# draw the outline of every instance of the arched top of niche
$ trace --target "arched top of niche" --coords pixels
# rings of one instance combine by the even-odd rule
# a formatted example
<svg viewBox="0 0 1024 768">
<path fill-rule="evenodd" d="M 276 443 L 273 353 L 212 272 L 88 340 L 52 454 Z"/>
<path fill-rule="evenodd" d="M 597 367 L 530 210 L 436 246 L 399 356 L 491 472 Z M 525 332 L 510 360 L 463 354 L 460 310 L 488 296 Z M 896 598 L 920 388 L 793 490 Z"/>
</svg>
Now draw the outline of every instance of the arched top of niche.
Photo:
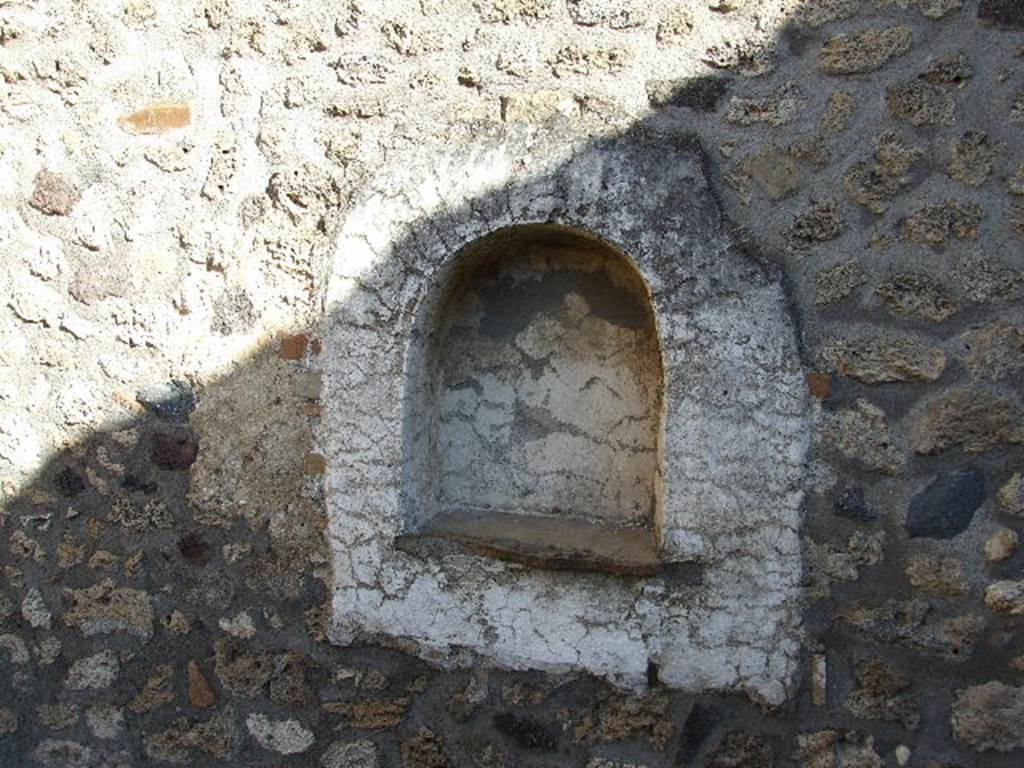
<svg viewBox="0 0 1024 768">
<path fill-rule="evenodd" d="M 650 574 L 659 567 L 658 547 L 662 494 L 664 372 L 650 288 L 627 254 L 590 232 L 543 222 L 503 228 L 465 246 L 436 278 L 417 318 L 419 344 L 407 369 L 404 439 L 404 502 L 407 532 L 398 545 L 423 551 L 438 540 L 458 544 L 488 555 L 546 567 Z"/>
</svg>

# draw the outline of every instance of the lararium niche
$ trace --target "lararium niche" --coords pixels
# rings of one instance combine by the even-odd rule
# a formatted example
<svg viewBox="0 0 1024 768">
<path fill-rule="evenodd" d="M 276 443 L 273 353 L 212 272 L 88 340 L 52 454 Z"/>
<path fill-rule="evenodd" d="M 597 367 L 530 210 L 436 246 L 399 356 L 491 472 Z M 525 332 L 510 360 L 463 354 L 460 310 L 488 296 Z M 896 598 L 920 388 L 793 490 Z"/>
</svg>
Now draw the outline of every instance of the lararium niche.
<svg viewBox="0 0 1024 768">
<path fill-rule="evenodd" d="M 405 502 L 409 533 L 397 543 L 411 551 L 432 538 L 459 543 L 477 552 L 537 566 L 642 574 L 658 570 L 657 513 L 660 498 L 663 371 L 650 291 L 626 255 L 591 234 L 549 224 L 509 227 L 472 243 L 453 259 L 438 295 L 427 299 L 419 325 L 427 340 L 422 358 L 412 361 L 410 375 L 418 378 L 407 397 Z"/>
<path fill-rule="evenodd" d="M 385 165 L 344 219 L 331 263 L 325 327 L 322 444 L 333 570 L 332 641 L 343 644 L 384 640 L 441 666 L 479 665 L 597 675 L 625 688 L 642 689 L 652 681 L 687 691 L 739 691 L 774 705 L 788 697 L 798 659 L 801 573 L 799 527 L 810 409 L 792 320 L 779 276 L 737 245 L 708 185 L 699 148 L 684 136 L 640 130 L 598 141 L 561 127 L 481 126 L 450 127 L 441 144 L 411 148 Z"/>
</svg>

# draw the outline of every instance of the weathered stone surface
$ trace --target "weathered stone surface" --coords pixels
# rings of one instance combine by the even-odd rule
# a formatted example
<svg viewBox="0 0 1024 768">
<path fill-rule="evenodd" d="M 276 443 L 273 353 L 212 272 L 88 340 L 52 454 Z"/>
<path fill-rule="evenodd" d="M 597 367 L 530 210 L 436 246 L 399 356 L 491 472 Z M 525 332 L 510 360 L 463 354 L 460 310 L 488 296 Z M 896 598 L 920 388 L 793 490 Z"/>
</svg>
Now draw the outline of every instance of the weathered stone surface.
<svg viewBox="0 0 1024 768">
<path fill-rule="evenodd" d="M 921 275 L 912 273 L 898 273 L 878 286 L 875 292 L 895 314 L 909 315 L 933 322 L 943 322 L 956 314 L 959 308 L 956 302 L 941 284 Z"/>
<path fill-rule="evenodd" d="M 379 751 L 372 741 L 336 741 L 327 747 L 320 759 L 320 768 L 381 768 L 381 761 Z"/>
<path fill-rule="evenodd" d="M 135 400 L 148 411 L 161 418 L 177 423 L 185 423 L 196 406 L 196 397 L 191 387 L 185 382 L 178 380 L 172 380 L 164 383 L 148 385 L 136 390 Z"/>
<path fill-rule="evenodd" d="M 274 662 L 274 672 L 270 681 L 270 698 L 277 704 L 288 707 L 297 708 L 305 707 L 314 700 L 314 692 L 308 678 L 311 663 L 308 657 L 300 651 L 290 651 L 278 656 Z"/>
<path fill-rule="evenodd" d="M 59 174 L 43 169 L 35 176 L 33 193 L 29 201 L 31 206 L 48 215 L 65 216 L 71 213 L 75 206 L 81 200 L 81 195 L 76 187 Z"/>
<path fill-rule="evenodd" d="M 762 97 L 745 97 L 733 96 L 726 109 L 725 118 L 728 123 L 744 126 L 763 124 L 775 127 L 785 125 L 792 122 L 805 105 L 805 100 L 801 91 L 795 84 L 787 83 L 782 86 L 771 95 Z"/>
<path fill-rule="evenodd" d="M 837 264 L 818 273 L 815 278 L 816 295 L 815 303 L 821 305 L 839 302 L 847 298 L 860 286 L 866 282 L 866 277 L 858 262 L 851 260 Z"/>
<path fill-rule="evenodd" d="M 994 321 L 964 335 L 964 345 L 966 353 L 965 361 L 973 376 L 977 379 L 996 381 L 1020 374 L 1024 369 L 1024 327 L 1003 321 Z"/>
<path fill-rule="evenodd" d="M 979 205 L 954 202 L 946 202 L 941 204 L 924 207 L 912 214 L 903 221 L 901 230 L 904 237 L 910 240 L 927 245 L 940 246 L 945 245 L 951 237 L 962 240 L 976 240 L 979 232 L 978 226 L 985 213 Z"/>
<path fill-rule="evenodd" d="M 173 701 L 175 696 L 172 682 L 174 673 L 173 665 L 163 664 L 155 667 L 142 688 L 129 704 L 129 709 L 136 714 L 143 714 Z"/>
<path fill-rule="evenodd" d="M 837 496 L 834 505 L 835 514 L 841 517 L 858 520 L 869 520 L 878 518 L 878 513 L 867 504 L 863 488 L 859 487 L 844 488 Z"/>
<path fill-rule="evenodd" d="M 908 145 L 899 134 L 889 132 L 881 135 L 875 141 L 873 161 L 863 161 L 853 165 L 843 179 L 843 187 L 850 199 L 876 213 L 884 213 L 890 202 L 910 182 L 909 171 L 912 166 L 924 153 L 920 148 Z"/>
<path fill-rule="evenodd" d="M 916 451 L 922 454 L 935 454 L 957 445 L 968 453 L 980 453 L 1001 444 L 1024 442 L 1024 429 L 1019 408 L 1009 400 L 981 391 L 956 389 L 928 403 L 919 413 L 913 427 L 913 444 Z"/>
<path fill-rule="evenodd" d="M 92 749 L 78 742 L 66 740 L 45 739 L 39 743 L 32 752 L 32 757 L 42 768 L 94 768 L 94 753 Z"/>
<path fill-rule="evenodd" d="M 421 727 L 414 736 L 406 740 L 401 747 L 402 762 L 403 768 L 450 768 L 453 764 L 446 755 L 443 743 L 439 737 L 426 727 Z"/>
<path fill-rule="evenodd" d="M 1012 556 L 1016 550 L 1019 542 L 1019 535 L 1014 531 L 1007 528 L 998 528 L 986 541 L 984 545 L 984 551 L 986 558 L 989 562 L 1001 562 Z"/>
<path fill-rule="evenodd" d="M 948 172 L 951 177 L 970 186 L 980 186 L 991 174 L 994 161 L 998 155 L 997 148 L 989 142 L 988 136 L 985 132 L 973 130 L 965 133 L 950 144 L 948 152 Z"/>
<path fill-rule="evenodd" d="M 940 619 L 933 616 L 932 605 L 922 600 L 901 601 L 897 600 L 875 601 L 858 600 L 842 609 L 839 614 L 840 618 L 853 627 L 881 643 L 901 645 L 918 651 L 938 655 L 951 659 L 965 659 L 971 654 L 986 623 L 982 616 L 966 615 L 948 619 Z"/>
<path fill-rule="evenodd" d="M 633 0 L 567 0 L 567 6 L 570 17 L 574 23 L 583 26 L 604 26 L 614 29 L 628 29 L 643 25 L 647 19 L 647 11 L 644 3 Z"/>
<path fill-rule="evenodd" d="M 799 734 L 797 738 L 797 747 L 794 757 L 802 768 L 882 768 L 884 762 L 874 747 L 873 736 L 851 731 L 845 733 L 833 730 L 825 730 L 820 732 Z"/>
<path fill-rule="evenodd" d="M 896 444 L 883 410 L 865 400 L 859 398 L 852 408 L 845 408 L 834 413 L 827 414 L 823 427 L 823 437 L 844 455 L 869 469 L 890 474 L 898 474 L 905 465 L 905 458 Z"/>
<path fill-rule="evenodd" d="M 970 524 L 975 513 L 985 499 L 985 483 L 983 473 L 973 469 L 964 469 L 953 473 L 939 475 L 926 487 L 911 498 L 905 524 L 908 534 L 912 537 L 922 537 L 948 539 L 964 531 Z"/>
<path fill-rule="evenodd" d="M 748 733 L 740 731 L 732 731 L 725 734 L 717 745 L 712 749 L 704 763 L 707 768 L 751 768 L 755 766 L 763 766 L 767 768 L 773 765 L 775 760 L 774 751 L 771 744 L 765 737 L 755 733 Z"/>
<path fill-rule="evenodd" d="M 873 657 L 858 662 L 855 671 L 856 689 L 847 696 L 845 706 L 854 716 L 864 719 L 875 719 L 896 723 L 910 730 L 916 730 L 920 722 L 918 698 L 914 693 L 908 676 L 881 658 Z"/>
<path fill-rule="evenodd" d="M 0 738 L 17 732 L 19 724 L 19 720 L 17 714 L 12 710 L 6 707 L 0 707 Z"/>
<path fill-rule="evenodd" d="M 808 243 L 815 243 L 826 242 L 839 236 L 845 226 L 845 220 L 839 205 L 833 200 L 812 201 L 810 206 L 796 216 L 790 228 L 790 233 L 796 240 Z"/>
<path fill-rule="evenodd" d="M 797 17 L 800 21 L 813 27 L 821 26 L 830 22 L 845 19 L 856 15 L 862 4 L 862 0 L 820 0 L 818 2 L 802 5 L 797 9 Z"/>
<path fill-rule="evenodd" d="M 225 759 L 234 751 L 237 740 L 237 728 L 233 709 L 228 707 L 205 721 L 191 721 L 187 718 L 178 718 L 165 730 L 145 738 L 143 743 L 145 755 L 152 760 L 177 764 L 195 763 L 190 760 L 193 752 L 199 751 L 220 759 Z"/>
<path fill-rule="evenodd" d="M 1015 616 L 1024 615 L 1024 581 L 1003 580 L 991 584 L 986 588 L 985 597 L 985 604 L 992 609 Z"/>
<path fill-rule="evenodd" d="M 768 199 L 775 201 L 783 199 L 791 195 L 799 188 L 802 176 L 798 167 L 789 154 L 770 144 L 741 161 L 737 169 L 740 174 L 754 181 Z"/>
<path fill-rule="evenodd" d="M 234 694 L 251 697 L 256 695 L 268 684 L 273 673 L 273 656 L 267 651 L 251 651 L 247 644 L 228 638 L 220 638 L 215 643 L 215 674 L 225 689 Z"/>
<path fill-rule="evenodd" d="M 959 557 L 924 554 L 913 554 L 908 560 L 905 572 L 912 586 L 925 592 L 944 597 L 962 597 L 968 593 L 969 587 L 964 575 L 963 564 Z"/>
<path fill-rule="evenodd" d="M 1024 747 L 1024 688 L 1010 686 L 1000 681 L 991 681 L 984 684 L 958 690 L 953 703 L 951 720 L 954 737 L 978 751 L 996 751 L 1007 752 Z"/>
<path fill-rule="evenodd" d="M 914 340 L 902 338 L 871 337 L 856 341 L 835 339 L 829 342 L 822 351 L 822 359 L 840 374 L 871 384 L 904 381 L 933 381 L 941 375 L 946 365 L 946 358 L 941 349 L 926 346 Z"/>
<path fill-rule="evenodd" d="M 247 716 L 246 723 L 247 729 L 259 745 L 265 749 L 286 755 L 303 753 L 311 747 L 315 740 L 314 734 L 295 719 L 281 720 L 274 720 L 260 713 L 254 713 Z"/>
<path fill-rule="evenodd" d="M 973 75 L 973 69 L 968 58 L 963 51 L 944 55 L 931 62 L 922 72 L 920 76 L 925 81 L 939 85 L 962 87 Z"/>
<path fill-rule="evenodd" d="M 1018 471 L 1012 475 L 1000 489 L 997 496 L 999 508 L 1004 513 L 1020 517 L 1024 516 L 1024 476 Z"/>
<path fill-rule="evenodd" d="M 956 100 L 945 88 L 923 81 L 911 81 L 892 86 L 887 90 L 886 101 L 890 115 L 895 119 L 906 121 L 914 126 L 954 125 Z"/>
<path fill-rule="evenodd" d="M 849 35 L 840 35 L 829 40 L 820 50 L 818 56 L 818 67 L 827 74 L 836 75 L 865 73 L 877 70 L 893 59 L 909 51 L 913 42 L 913 32 L 908 26 L 894 26 L 880 29 L 868 29 Z"/>
<path fill-rule="evenodd" d="M 76 661 L 68 671 L 67 686 L 72 690 L 99 689 L 109 688 L 116 678 L 120 670 L 120 664 L 116 654 L 108 650 Z"/>
<path fill-rule="evenodd" d="M 374 730 L 393 727 L 403 720 L 409 708 L 411 701 L 407 698 L 395 699 L 373 699 L 349 702 L 345 701 L 333 702 L 327 702 L 322 705 L 323 709 L 331 713 L 341 715 L 348 726 L 359 729 Z"/>
<path fill-rule="evenodd" d="M 78 629 L 87 636 L 121 631 L 147 639 L 151 636 L 153 629 L 153 610 L 149 595 L 141 590 L 117 587 L 111 579 L 107 579 L 96 585 L 82 589 L 64 590 L 68 606 L 63 616 L 65 623 Z"/>
</svg>

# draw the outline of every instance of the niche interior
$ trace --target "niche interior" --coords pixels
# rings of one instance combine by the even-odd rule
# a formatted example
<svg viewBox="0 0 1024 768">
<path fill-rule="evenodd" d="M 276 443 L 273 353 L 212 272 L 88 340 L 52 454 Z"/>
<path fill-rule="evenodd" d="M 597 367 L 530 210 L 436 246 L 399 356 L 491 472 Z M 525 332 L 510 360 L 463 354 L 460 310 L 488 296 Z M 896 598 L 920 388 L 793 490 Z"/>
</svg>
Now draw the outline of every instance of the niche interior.
<svg viewBox="0 0 1024 768">
<path fill-rule="evenodd" d="M 545 567 L 647 574 L 659 568 L 658 533 L 662 495 L 664 372 L 650 290 L 628 256 L 610 244 L 586 232 L 548 224 L 509 227 L 475 241 L 452 260 L 423 307 L 418 324 L 421 344 L 409 372 L 420 379 L 407 388 L 405 443 L 407 473 L 404 485 L 407 529 L 398 547 L 413 550 L 440 543 L 468 548 L 490 556 Z"/>
</svg>

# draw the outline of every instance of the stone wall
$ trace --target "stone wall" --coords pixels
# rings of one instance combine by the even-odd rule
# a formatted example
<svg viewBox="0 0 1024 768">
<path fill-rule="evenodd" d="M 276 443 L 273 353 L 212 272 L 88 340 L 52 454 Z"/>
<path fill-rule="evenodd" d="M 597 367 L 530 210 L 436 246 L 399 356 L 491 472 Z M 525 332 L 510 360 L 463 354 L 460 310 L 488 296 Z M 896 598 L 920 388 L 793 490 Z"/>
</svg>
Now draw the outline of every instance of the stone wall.
<svg viewBox="0 0 1024 768">
<path fill-rule="evenodd" d="M 278 3 L 0 2 L 0 255 L 4 318 L 0 331 L 0 764 L 36 766 L 232 765 L 273 766 L 799 766 L 803 768 L 1016 766 L 1024 753 L 1024 554 L 1017 545 L 1024 515 L 1024 308 L 1024 14 L 1015 0 L 719 0 L 645 3 L 638 0 L 422 0 L 418 2 Z M 591 678 L 475 669 L 445 673 L 381 643 L 341 649 L 326 641 L 331 579 L 319 430 L 325 277 L 338 226 L 358 205 L 376 169 L 413 148 L 445 150 L 496 123 L 571 126 L 598 139 L 642 127 L 694 136 L 735 239 L 786 281 L 817 413 L 803 523 L 804 603 L 799 690 L 776 708 L 761 707 L 738 695 L 671 693 L 655 685 L 643 696 L 627 695 Z"/>
</svg>

